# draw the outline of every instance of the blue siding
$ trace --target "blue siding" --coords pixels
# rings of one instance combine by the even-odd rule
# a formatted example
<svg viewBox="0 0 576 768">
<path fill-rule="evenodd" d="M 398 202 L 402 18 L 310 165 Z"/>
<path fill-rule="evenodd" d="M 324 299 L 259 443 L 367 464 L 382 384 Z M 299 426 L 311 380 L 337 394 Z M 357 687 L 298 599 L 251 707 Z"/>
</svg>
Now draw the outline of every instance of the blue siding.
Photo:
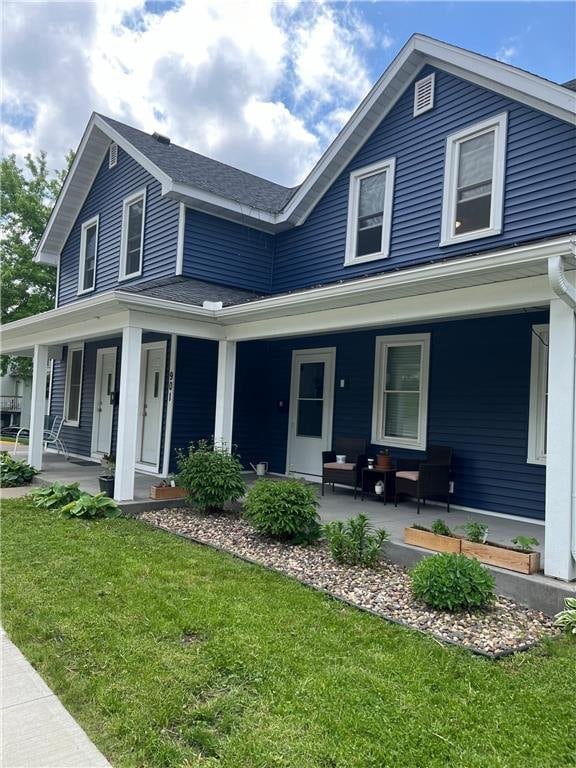
<svg viewBox="0 0 576 768">
<path fill-rule="evenodd" d="M 272 269 L 274 246 L 274 236 L 264 232 L 222 219 L 187 208 L 183 260 L 183 275 L 217 283 L 268 293 L 271 288 Z"/>
<path fill-rule="evenodd" d="M 413 88 L 409 87 L 388 115 L 327 192 L 303 225 L 277 235 L 273 279 L 273 293 L 372 274 L 492 249 L 576 230 L 576 129 L 561 121 L 437 69 L 434 109 L 416 118 L 412 116 Z M 508 111 L 508 131 L 503 234 L 471 242 L 439 248 L 446 136 L 504 111 Z M 390 255 L 388 259 L 344 268 L 349 172 L 393 156 L 397 159 Z M 433 71 L 428 67 L 422 74 Z"/>
<path fill-rule="evenodd" d="M 212 439 L 214 431 L 218 346 L 216 342 L 198 339 L 179 337 L 177 349 L 172 432 L 170 470 L 176 471 L 176 450 L 186 449 L 190 442 L 202 439 Z"/>
<path fill-rule="evenodd" d="M 336 380 L 346 378 L 347 388 L 335 390 L 334 435 L 360 436 L 370 440 L 371 429 L 375 338 L 379 334 L 431 332 L 428 444 L 450 445 L 454 450 L 454 504 L 543 519 L 544 515 L 545 467 L 527 464 L 531 324 L 548 321 L 545 313 L 455 321 L 408 327 L 354 332 L 269 342 L 249 342 L 240 344 L 238 350 L 234 437 L 244 461 L 268 460 L 272 471 L 285 472 L 288 414 L 277 408 L 278 400 L 289 400 L 292 349 L 336 346 Z M 393 455 L 414 458 L 417 452 L 393 450 Z"/>
<path fill-rule="evenodd" d="M 99 214 L 99 226 L 95 293 L 112 290 L 118 286 L 147 279 L 175 275 L 178 229 L 179 206 L 176 201 L 161 198 L 161 185 L 123 150 L 119 149 L 117 166 L 109 170 L 107 155 L 101 166 L 61 254 L 58 305 L 63 305 L 93 294 L 77 296 L 78 284 L 81 228 L 83 222 Z M 118 284 L 123 206 L 123 198 L 145 186 L 147 190 L 143 259 L 143 268 L 141 277 Z"/>
<path fill-rule="evenodd" d="M 64 425 L 62 429 L 62 438 L 69 452 L 82 456 L 91 457 L 91 447 L 95 382 L 97 352 L 98 348 L 117 347 L 117 354 L 115 387 L 117 392 L 120 386 L 121 338 L 109 338 L 91 342 L 86 342 L 84 346 L 84 356 L 80 418 L 78 427 Z M 64 349 L 63 361 L 55 361 L 54 366 L 50 412 L 51 417 L 62 415 L 64 410 L 65 381 L 67 348 Z M 166 358 L 167 362 L 164 395 L 164 403 L 162 425 L 162 438 L 159 457 L 163 456 L 169 369 L 170 349 L 170 336 L 151 333 L 143 333 L 143 343 L 161 340 L 167 340 Z M 114 408 L 112 435 L 112 453 L 116 451 L 118 407 Z"/>
</svg>

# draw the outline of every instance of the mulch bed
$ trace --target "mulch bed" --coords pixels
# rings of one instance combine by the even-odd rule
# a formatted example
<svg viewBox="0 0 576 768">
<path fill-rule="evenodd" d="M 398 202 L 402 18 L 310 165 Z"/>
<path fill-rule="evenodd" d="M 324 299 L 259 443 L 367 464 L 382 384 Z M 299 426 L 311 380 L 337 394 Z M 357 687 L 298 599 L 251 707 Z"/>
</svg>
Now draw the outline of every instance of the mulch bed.
<svg viewBox="0 0 576 768">
<path fill-rule="evenodd" d="M 409 574 L 405 568 L 383 560 L 379 567 L 372 569 L 341 565 L 334 562 L 325 544 L 294 546 L 260 538 L 245 520 L 233 515 L 204 515 L 187 508 L 174 508 L 148 511 L 139 514 L 140 519 L 168 531 L 225 551 L 247 560 L 281 572 L 330 595 L 383 618 L 432 635 L 441 642 L 460 645 L 476 653 L 494 658 L 530 648 L 542 638 L 557 634 L 551 619 L 541 612 L 518 605 L 508 598 L 498 596 L 493 607 L 487 610 L 453 614 L 431 609 L 412 598 Z"/>
</svg>

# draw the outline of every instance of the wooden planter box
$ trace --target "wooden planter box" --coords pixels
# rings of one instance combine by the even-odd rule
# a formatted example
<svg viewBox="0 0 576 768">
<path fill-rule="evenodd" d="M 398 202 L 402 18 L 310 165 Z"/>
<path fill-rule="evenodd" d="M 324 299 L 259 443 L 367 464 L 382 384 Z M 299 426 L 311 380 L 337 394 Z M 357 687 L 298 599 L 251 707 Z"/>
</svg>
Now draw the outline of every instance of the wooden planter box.
<svg viewBox="0 0 576 768">
<path fill-rule="evenodd" d="M 526 574 L 532 574 L 537 572 L 540 568 L 540 552 L 527 553 L 494 545 L 471 542 L 467 540 L 462 540 L 461 552 L 469 557 L 474 557 L 483 563 Z"/>
<path fill-rule="evenodd" d="M 441 552 L 460 553 L 461 549 L 461 539 L 459 538 L 435 534 L 431 532 L 410 527 L 406 527 L 404 534 L 404 539 L 405 543 L 434 551 Z"/>
<path fill-rule="evenodd" d="M 176 486 L 156 486 L 152 485 L 150 491 L 150 497 L 153 499 L 176 499 L 185 498 L 186 492 L 184 488 Z"/>
</svg>

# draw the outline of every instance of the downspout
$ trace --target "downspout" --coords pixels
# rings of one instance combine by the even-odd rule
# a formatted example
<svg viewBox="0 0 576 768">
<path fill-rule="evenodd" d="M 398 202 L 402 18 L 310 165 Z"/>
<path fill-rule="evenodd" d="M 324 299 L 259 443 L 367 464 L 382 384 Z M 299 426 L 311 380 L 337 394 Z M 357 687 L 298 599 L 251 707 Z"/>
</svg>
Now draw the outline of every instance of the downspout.
<svg viewBox="0 0 576 768">
<path fill-rule="evenodd" d="M 554 293 L 576 313 L 576 288 L 568 281 L 565 270 L 568 260 L 576 266 L 576 237 L 571 237 L 569 245 L 570 254 L 568 256 L 560 255 L 550 256 L 548 260 L 548 274 L 550 286 Z M 572 488 L 571 545 L 571 556 L 576 562 L 576 447 L 573 451 Z M 572 405 L 574 410 L 572 423 L 576 426 L 576 398 Z"/>
</svg>

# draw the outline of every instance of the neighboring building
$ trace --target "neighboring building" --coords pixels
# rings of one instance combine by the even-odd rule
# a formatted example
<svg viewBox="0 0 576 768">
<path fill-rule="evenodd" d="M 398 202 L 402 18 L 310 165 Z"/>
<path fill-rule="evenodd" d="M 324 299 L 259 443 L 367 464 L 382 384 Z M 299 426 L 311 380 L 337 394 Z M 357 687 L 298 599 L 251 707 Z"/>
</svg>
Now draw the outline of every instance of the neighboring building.
<svg viewBox="0 0 576 768">
<path fill-rule="evenodd" d="M 2 428 L 11 427 L 28 426 L 30 417 L 31 389 L 31 381 L 20 378 L 9 373 L 0 377 L 0 422 Z"/>
<path fill-rule="evenodd" d="M 222 164 L 101 115 L 93 114 L 37 252 L 38 260 L 59 265 L 56 309 L 6 326 L 1 334 L 6 351 L 33 354 L 40 369 L 55 355 L 50 413 L 66 417 L 62 435 L 71 453 L 94 458 L 113 449 L 117 455 L 116 498 L 132 499 L 135 470 L 166 475 L 174 465 L 175 450 L 202 436 L 237 444 L 244 461 L 267 460 L 272 471 L 318 476 L 321 452 L 337 436 L 361 436 L 399 456 L 421 456 L 430 443 L 454 448 L 453 505 L 500 515 L 546 521 L 546 573 L 564 579 L 576 578 L 575 322 L 574 247 L 569 239 L 576 228 L 576 161 L 575 92 L 510 66 L 416 34 L 408 42 L 300 187 L 289 189 Z M 41 465 L 41 444 L 33 438 L 29 458 Z M 35 402 L 43 393 L 41 381 L 34 383 Z"/>
</svg>

